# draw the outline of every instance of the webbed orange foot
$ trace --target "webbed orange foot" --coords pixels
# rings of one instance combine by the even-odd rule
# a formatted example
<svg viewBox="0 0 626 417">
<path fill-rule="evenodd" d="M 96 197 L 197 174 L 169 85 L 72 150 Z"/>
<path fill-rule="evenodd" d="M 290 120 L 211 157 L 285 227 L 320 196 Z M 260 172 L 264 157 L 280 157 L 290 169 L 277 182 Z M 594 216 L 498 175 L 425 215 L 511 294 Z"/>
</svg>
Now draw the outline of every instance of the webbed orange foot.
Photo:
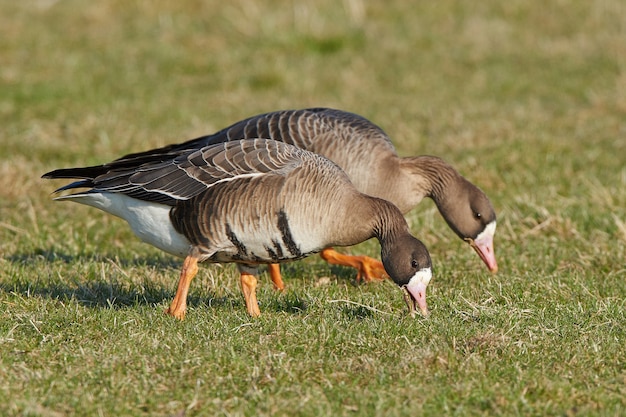
<svg viewBox="0 0 626 417">
<path fill-rule="evenodd" d="M 322 258 L 331 264 L 347 266 L 357 269 L 357 282 L 362 280 L 365 282 L 380 281 L 388 278 L 389 277 L 383 266 L 382 262 L 370 257 L 362 255 L 360 256 L 345 255 L 338 252 L 331 248 L 325 248 L 320 254 Z"/>
</svg>

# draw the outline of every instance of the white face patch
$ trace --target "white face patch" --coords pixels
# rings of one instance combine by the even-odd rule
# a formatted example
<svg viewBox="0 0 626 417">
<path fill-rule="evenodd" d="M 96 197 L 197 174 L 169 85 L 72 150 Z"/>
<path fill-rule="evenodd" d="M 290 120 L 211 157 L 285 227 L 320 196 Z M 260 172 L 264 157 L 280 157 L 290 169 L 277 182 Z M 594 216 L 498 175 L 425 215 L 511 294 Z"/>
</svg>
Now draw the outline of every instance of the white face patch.
<svg viewBox="0 0 626 417">
<path fill-rule="evenodd" d="M 429 283 L 432 277 L 432 272 L 430 267 L 424 268 L 417 271 L 415 275 L 410 279 L 406 287 L 410 291 L 420 286 L 420 287 L 425 288 Z"/>
<path fill-rule="evenodd" d="M 486 226 L 484 230 L 478 235 L 474 241 L 476 242 L 493 241 L 493 238 L 495 234 L 496 228 L 496 221 L 494 220 Z"/>
<path fill-rule="evenodd" d="M 495 256 L 493 241 L 496 228 L 496 223 L 495 220 L 485 227 L 485 230 L 479 234 L 475 240 L 466 239 L 487 266 L 491 272 L 496 273 L 498 270 L 497 262 Z"/>
<path fill-rule="evenodd" d="M 411 316 L 414 316 L 415 312 L 415 305 L 417 304 L 424 317 L 428 317 L 429 314 L 426 301 L 426 289 L 432 277 L 432 272 L 430 267 L 419 270 L 419 271 L 411 278 L 405 288 L 407 293 L 410 294 L 409 298 L 405 297 Z"/>
</svg>

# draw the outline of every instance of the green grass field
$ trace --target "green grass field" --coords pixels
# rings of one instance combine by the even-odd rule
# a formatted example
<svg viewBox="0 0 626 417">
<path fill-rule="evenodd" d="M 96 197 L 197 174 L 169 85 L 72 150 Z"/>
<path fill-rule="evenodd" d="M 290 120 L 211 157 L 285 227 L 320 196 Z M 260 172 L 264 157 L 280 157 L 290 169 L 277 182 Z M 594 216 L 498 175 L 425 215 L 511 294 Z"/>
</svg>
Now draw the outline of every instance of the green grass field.
<svg viewBox="0 0 626 417">
<path fill-rule="evenodd" d="M 30 0 L 0 4 L 0 416 L 218 416 L 419 415 L 620 416 L 626 414 L 626 3 L 616 0 L 542 2 L 514 0 L 412 2 L 314 1 L 99 2 Z M 451 232 L 429 199 L 407 216 L 413 231 L 430 248 L 435 274 L 429 288 L 430 319 L 407 317 L 400 290 L 391 282 L 358 286 L 353 271 L 329 266 L 317 256 L 283 266 L 287 292 L 276 294 L 264 272 L 258 294 L 263 315 L 257 320 L 247 317 L 234 265 L 204 265 L 191 287 L 188 318 L 180 323 L 163 314 L 175 292 L 181 261 L 139 242 L 121 220 L 77 204 L 52 202 L 50 192 L 64 183 L 40 180 L 42 174 L 55 168 L 102 163 L 123 155 L 210 133 L 245 117 L 272 110 L 310 106 L 335 107 L 361 114 L 386 129 L 402 155 L 433 154 L 444 158 L 489 195 L 499 215 L 495 246 L 501 271 L 491 276 L 471 249 Z M 378 256 L 379 245 L 372 240 L 346 251 Z"/>
</svg>

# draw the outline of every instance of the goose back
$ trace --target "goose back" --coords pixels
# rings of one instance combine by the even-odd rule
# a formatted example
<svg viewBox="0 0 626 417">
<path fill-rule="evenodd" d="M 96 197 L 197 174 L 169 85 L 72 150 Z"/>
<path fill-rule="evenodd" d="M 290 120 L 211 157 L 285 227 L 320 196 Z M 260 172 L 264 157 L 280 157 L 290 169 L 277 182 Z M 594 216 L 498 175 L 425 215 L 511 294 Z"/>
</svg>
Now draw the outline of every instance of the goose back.
<svg viewBox="0 0 626 417">
<path fill-rule="evenodd" d="M 169 219 L 175 230 L 202 253 L 202 261 L 255 263 L 278 262 L 291 259 L 298 259 L 332 245 L 347 246 L 369 239 L 381 228 L 375 219 L 383 218 L 386 211 L 398 210 L 392 205 L 365 195 L 356 190 L 345 173 L 334 163 L 319 155 L 277 141 L 258 139 L 217 143 L 179 155 L 168 161 L 144 162 L 137 166 L 117 167 L 99 175 L 61 187 L 58 191 L 87 187 L 89 191 L 63 197 L 99 208 L 126 219 L 134 230 L 143 230 L 141 238 L 153 244 L 156 238 L 150 235 L 150 226 L 130 223 L 148 221 L 137 217 L 129 218 L 129 205 L 139 201 L 170 208 Z M 396 216 L 397 225 L 385 225 L 386 230 L 403 226 Z M 181 256 L 180 243 L 172 253 Z M 103 199 L 114 200 L 116 204 L 102 204 Z M 56 178 L 54 171 L 43 177 Z M 69 168 L 63 175 L 71 175 Z M 154 245 L 166 250 L 162 245 Z"/>
<path fill-rule="evenodd" d="M 343 169 L 359 191 L 396 202 L 387 195 L 390 187 L 380 186 L 380 178 L 400 178 L 393 171 L 397 170 L 397 155 L 389 138 L 381 128 L 359 115 L 339 110 L 323 108 L 277 111 L 254 116 L 236 123 L 213 134 L 204 136 L 181 143 L 138 153 L 129 154 L 107 164 L 74 170 L 70 175 L 61 170 L 54 171 L 55 177 L 78 178 L 88 178 L 97 176 L 110 171 L 167 161 L 203 147 L 229 141 L 245 139 L 264 138 L 282 142 L 322 155 L 333 161 Z"/>
</svg>

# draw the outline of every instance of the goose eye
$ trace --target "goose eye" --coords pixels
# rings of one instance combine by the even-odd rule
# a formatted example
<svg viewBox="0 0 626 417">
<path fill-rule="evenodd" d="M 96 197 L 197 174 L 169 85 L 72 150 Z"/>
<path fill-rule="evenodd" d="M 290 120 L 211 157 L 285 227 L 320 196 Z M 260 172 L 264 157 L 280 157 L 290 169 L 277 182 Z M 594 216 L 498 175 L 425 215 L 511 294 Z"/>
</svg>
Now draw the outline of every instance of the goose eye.
<svg viewBox="0 0 626 417">
<path fill-rule="evenodd" d="M 418 267 L 418 262 L 416 260 L 412 260 L 411 263 L 412 268 L 417 269 Z"/>
<path fill-rule="evenodd" d="M 480 214 L 482 213 L 477 212 L 474 214 L 476 219 L 480 219 L 482 215 Z"/>
</svg>

